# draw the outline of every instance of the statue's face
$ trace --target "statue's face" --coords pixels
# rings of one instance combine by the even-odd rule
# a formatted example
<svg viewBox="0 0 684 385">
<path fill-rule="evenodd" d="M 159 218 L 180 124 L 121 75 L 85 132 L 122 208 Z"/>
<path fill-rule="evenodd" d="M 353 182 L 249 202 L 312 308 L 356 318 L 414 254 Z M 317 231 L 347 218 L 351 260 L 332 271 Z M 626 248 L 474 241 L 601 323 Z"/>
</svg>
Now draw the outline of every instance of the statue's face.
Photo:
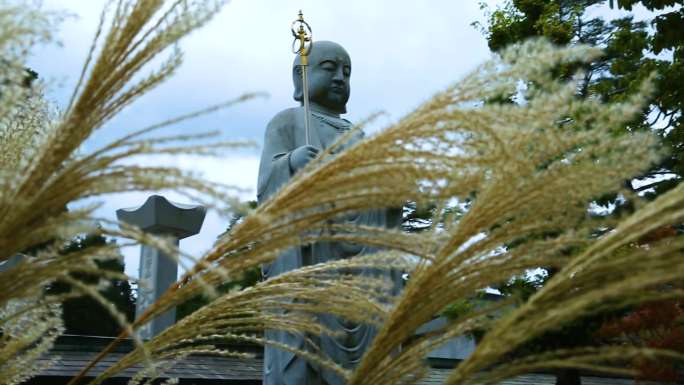
<svg viewBox="0 0 684 385">
<path fill-rule="evenodd" d="M 309 100 L 313 103 L 317 104 L 338 113 L 342 113 L 346 112 L 346 104 L 349 98 L 350 92 L 351 61 L 346 51 L 336 43 L 322 41 L 314 43 L 309 58 Z"/>
</svg>

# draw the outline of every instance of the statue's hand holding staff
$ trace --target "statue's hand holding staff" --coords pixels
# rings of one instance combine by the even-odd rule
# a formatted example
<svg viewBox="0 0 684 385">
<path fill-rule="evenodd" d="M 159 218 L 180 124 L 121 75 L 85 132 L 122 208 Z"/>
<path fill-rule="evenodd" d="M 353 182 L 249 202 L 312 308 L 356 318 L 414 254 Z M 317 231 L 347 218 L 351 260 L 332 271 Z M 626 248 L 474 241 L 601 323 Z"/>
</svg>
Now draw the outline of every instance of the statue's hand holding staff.
<svg viewBox="0 0 684 385">
<path fill-rule="evenodd" d="M 289 162 L 289 166 L 293 173 L 296 172 L 305 166 L 313 159 L 317 157 L 320 151 L 319 149 L 313 146 L 309 145 L 304 145 L 306 146 L 301 146 L 293 150 L 290 155 Z"/>
</svg>

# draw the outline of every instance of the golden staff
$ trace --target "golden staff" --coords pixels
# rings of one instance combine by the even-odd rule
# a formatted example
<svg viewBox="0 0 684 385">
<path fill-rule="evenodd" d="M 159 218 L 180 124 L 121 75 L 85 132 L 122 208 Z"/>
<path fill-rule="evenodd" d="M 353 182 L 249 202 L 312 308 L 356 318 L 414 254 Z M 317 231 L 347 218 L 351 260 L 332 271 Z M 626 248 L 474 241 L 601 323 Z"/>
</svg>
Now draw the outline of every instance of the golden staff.
<svg viewBox="0 0 684 385">
<path fill-rule="evenodd" d="M 300 10 L 297 19 L 291 23 L 291 29 L 294 39 L 292 46 L 293 53 L 298 54 L 300 58 L 302 80 L 303 94 L 304 120 L 306 145 L 310 145 L 309 132 L 309 120 L 310 122 L 308 79 L 307 71 L 308 63 L 308 56 L 311 50 L 312 38 L 312 30 L 308 23 L 304 20 L 302 11 Z"/>
</svg>

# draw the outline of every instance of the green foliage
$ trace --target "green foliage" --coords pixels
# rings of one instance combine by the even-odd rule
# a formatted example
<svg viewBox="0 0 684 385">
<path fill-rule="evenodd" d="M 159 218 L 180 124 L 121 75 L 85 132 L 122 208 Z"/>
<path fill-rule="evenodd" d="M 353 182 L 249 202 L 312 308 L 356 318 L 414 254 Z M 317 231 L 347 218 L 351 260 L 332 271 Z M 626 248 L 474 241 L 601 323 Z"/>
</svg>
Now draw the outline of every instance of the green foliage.
<svg viewBox="0 0 684 385">
<path fill-rule="evenodd" d="M 672 6 L 676 6 L 648 22 L 636 21 L 629 17 L 608 21 L 598 17 L 590 18 L 585 15 L 589 6 L 606 4 L 604 0 L 575 1 L 513 0 L 488 15 L 487 27 L 482 29 L 492 51 L 499 51 L 508 45 L 521 42 L 528 38 L 542 36 L 558 44 L 590 44 L 604 48 L 604 54 L 587 65 L 579 66 L 585 73 L 577 91 L 578 97 L 597 97 L 607 102 L 624 102 L 637 92 L 643 81 L 655 73 L 655 92 L 647 107 L 616 135 L 625 135 L 640 129 L 658 132 L 661 146 L 668 149 L 665 155 L 643 175 L 644 185 L 635 188 L 630 181 L 625 186 L 635 192 L 642 192 L 651 199 L 675 187 L 684 175 L 684 118 L 682 113 L 684 109 L 684 10 L 679 2 L 671 0 L 618 0 L 616 6 L 631 10 L 633 5 L 640 3 L 653 12 Z M 525 354 L 546 349 L 572 348 L 585 345 L 595 345 L 599 343 L 594 336 L 604 322 L 620 314 L 612 312 L 583 317 L 561 325 L 529 342 L 515 354 Z M 554 275 L 557 269 L 551 268 L 546 276 L 539 279 L 514 279 L 498 288 L 503 292 L 512 292 L 525 300 Z M 635 202 L 618 198 L 615 191 L 607 191 L 595 201 L 604 206 L 615 205 L 614 216 L 633 211 Z M 571 66 L 567 68 L 559 67 L 555 76 L 565 77 L 574 70 Z M 674 178 L 663 180 L 662 176 L 674 174 Z M 605 229 L 597 229 L 596 235 L 605 234 Z"/>
<path fill-rule="evenodd" d="M 252 267 L 242 273 L 240 278 L 219 285 L 216 289 L 217 294 L 221 295 L 253 286 L 258 282 L 262 280 L 262 276 L 260 267 Z M 205 294 L 201 294 L 191 298 L 176 307 L 176 319 L 179 320 L 184 318 L 206 305 L 211 303 L 212 299 Z"/>
<path fill-rule="evenodd" d="M 582 97 L 595 96 L 607 101 L 624 101 L 636 92 L 643 81 L 655 73 L 655 91 L 648 107 L 628 125 L 626 133 L 639 129 L 649 129 L 659 133 L 662 146 L 668 150 L 666 155 L 647 172 L 640 176 L 645 181 L 638 187 L 627 186 L 638 192 L 642 192 L 650 199 L 676 186 L 684 175 L 684 94 L 684 10 L 680 1 L 668 0 L 627 0 L 609 1 L 609 5 L 631 10 L 635 4 L 641 4 L 649 10 L 661 12 L 650 21 L 635 21 L 630 17 L 607 21 L 599 17 L 589 18 L 586 12 L 588 7 L 607 4 L 605 0 L 561 0 L 557 1 L 539 0 L 509 0 L 501 7 L 487 14 L 487 24 L 482 29 L 492 50 L 496 52 L 511 44 L 533 37 L 542 36 L 557 44 L 589 44 L 604 48 L 604 55 L 582 68 L 586 73 L 577 93 Z M 573 72 L 573 68 L 559 68 L 558 75 L 565 76 Z"/>
<path fill-rule="evenodd" d="M 416 233 L 428 230 L 434 227 L 443 228 L 446 223 L 450 223 L 457 222 L 467 209 L 468 202 L 462 205 L 449 205 L 445 207 L 439 207 L 433 203 L 419 205 L 414 202 L 408 202 L 403 208 L 401 223 L 401 229 L 406 232 L 412 233 Z"/>
<path fill-rule="evenodd" d="M 503 7 L 496 10 L 489 15 L 488 24 L 485 31 L 490 49 L 498 51 L 509 45 L 532 37 L 543 36 L 556 44 L 568 44 L 576 37 L 575 33 L 582 22 L 582 27 L 586 27 L 581 19 L 581 15 L 586 7 L 602 2 L 599 0 L 585 0 L 581 1 L 571 0 L 552 1 L 540 0 L 515 0 L 506 2 Z M 584 30 L 580 42 L 590 44 L 600 35 L 601 29 L 600 23 L 591 23 L 588 30 Z"/>
<path fill-rule="evenodd" d="M 256 266 L 243 271 L 240 276 L 227 282 L 222 283 L 216 288 L 216 292 L 220 295 L 253 286 L 263 279 L 260 267 Z M 204 293 L 195 296 L 180 304 L 176 309 L 176 316 L 177 320 L 184 318 L 211 302 L 211 298 Z M 224 234 L 229 234 L 232 228 L 241 222 L 246 214 L 239 213 L 233 215 L 229 222 L 229 226 Z M 255 209 L 258 201 L 252 200 L 246 203 L 247 209 Z"/>
<path fill-rule="evenodd" d="M 454 301 L 443 310 L 442 315 L 446 317 L 451 320 L 455 320 L 463 316 L 469 314 L 473 310 L 474 306 L 473 301 L 465 299 Z"/>
<path fill-rule="evenodd" d="M 516 276 L 507 282 L 495 288 L 504 296 L 511 297 L 517 302 L 524 302 L 540 288 L 548 275 L 546 274 L 533 274 L 535 275 Z"/>
</svg>

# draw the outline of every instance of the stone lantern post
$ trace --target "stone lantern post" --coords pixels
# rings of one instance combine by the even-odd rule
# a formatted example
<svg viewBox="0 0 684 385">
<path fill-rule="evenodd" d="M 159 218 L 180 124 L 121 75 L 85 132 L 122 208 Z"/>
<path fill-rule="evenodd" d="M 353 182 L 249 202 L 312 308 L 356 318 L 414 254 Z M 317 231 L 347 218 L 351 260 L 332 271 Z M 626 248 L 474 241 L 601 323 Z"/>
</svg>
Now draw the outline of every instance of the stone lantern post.
<svg viewBox="0 0 684 385">
<path fill-rule="evenodd" d="M 138 227 L 145 232 L 172 239 L 177 246 L 180 240 L 199 233 L 207 211 L 203 206 L 178 204 L 168 201 L 165 197 L 158 195 L 151 195 L 142 206 L 135 208 L 125 208 L 117 210 L 117 218 L 121 221 Z M 175 258 L 167 255 L 160 250 L 146 245 L 141 246 L 139 277 L 144 285 L 139 285 L 136 306 L 136 317 L 141 314 L 153 303 L 177 280 L 178 266 Z M 158 334 L 175 322 L 175 307 L 155 318 L 139 329 L 141 339 L 148 339 Z"/>
</svg>

